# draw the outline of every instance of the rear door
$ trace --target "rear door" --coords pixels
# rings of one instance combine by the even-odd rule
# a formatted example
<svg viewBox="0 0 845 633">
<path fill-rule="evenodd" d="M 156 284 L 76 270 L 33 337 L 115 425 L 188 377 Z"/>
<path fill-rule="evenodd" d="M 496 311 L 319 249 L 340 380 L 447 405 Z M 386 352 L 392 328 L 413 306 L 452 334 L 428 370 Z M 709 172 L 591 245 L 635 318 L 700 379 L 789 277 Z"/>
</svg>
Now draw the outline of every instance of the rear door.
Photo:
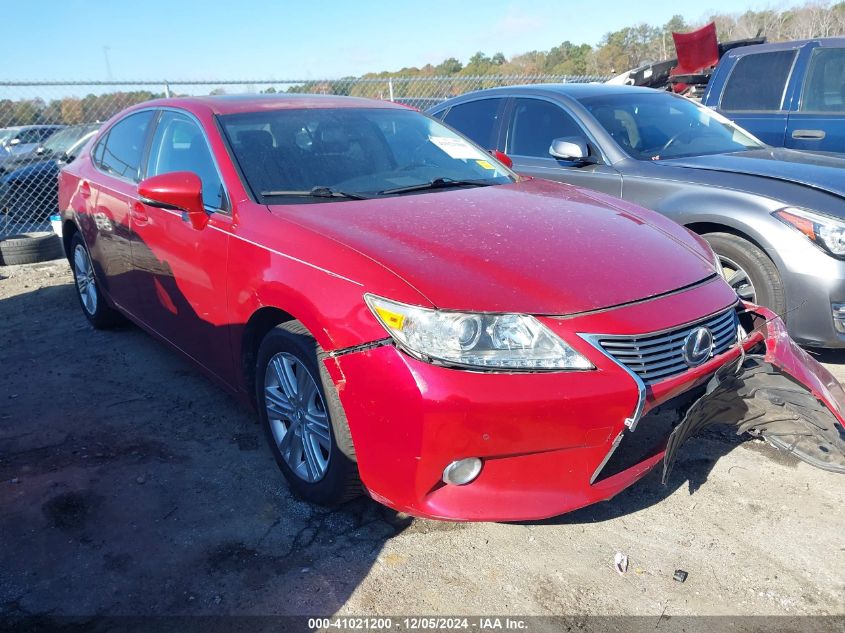
<svg viewBox="0 0 845 633">
<path fill-rule="evenodd" d="M 804 70 L 800 98 L 788 117 L 786 140 L 786 146 L 794 149 L 839 152 L 845 152 L 845 47 L 829 47 L 820 46 L 806 49 L 802 53 L 806 58 L 800 66 Z"/>
<path fill-rule="evenodd" d="M 91 255 L 103 272 L 101 282 L 108 295 L 125 310 L 135 316 L 138 309 L 132 268 L 130 246 L 133 228 L 132 213 L 133 206 L 138 200 L 137 189 L 143 157 L 154 113 L 152 109 L 128 115 L 114 124 L 98 141 L 92 150 L 92 161 L 99 174 L 81 186 L 92 201 L 94 231 L 93 240 L 88 245 Z"/>
<path fill-rule="evenodd" d="M 548 151 L 554 139 L 564 137 L 579 137 L 591 148 L 591 152 L 601 161 L 598 151 L 574 116 L 554 101 L 531 97 L 514 98 L 509 110 L 505 146 L 505 151 L 513 161 L 513 167 L 518 173 L 562 182 L 596 190 L 619 197 L 622 191 L 622 178 L 620 173 L 607 164 L 579 165 L 552 157 Z"/>
<path fill-rule="evenodd" d="M 145 177 L 180 171 L 189 171 L 198 175 L 202 182 L 205 207 L 210 216 L 208 225 L 202 230 L 195 230 L 180 211 L 156 207 L 137 202 L 133 213 L 134 229 L 132 248 L 133 265 L 138 274 L 139 317 L 146 325 L 228 384 L 232 379 L 232 368 L 226 290 L 227 254 L 231 216 L 221 177 L 204 132 L 198 121 L 185 111 L 163 110 L 154 131 L 145 171 Z"/>
<path fill-rule="evenodd" d="M 482 148 L 486 150 L 502 150 L 500 137 L 501 125 L 507 100 L 505 97 L 485 97 L 451 106 L 442 119 L 445 123 L 473 141 Z"/>
<path fill-rule="evenodd" d="M 791 78 L 798 53 L 797 48 L 748 54 L 739 57 L 729 74 L 719 102 L 719 111 L 765 143 L 778 147 L 784 147 L 790 97 Z"/>
</svg>

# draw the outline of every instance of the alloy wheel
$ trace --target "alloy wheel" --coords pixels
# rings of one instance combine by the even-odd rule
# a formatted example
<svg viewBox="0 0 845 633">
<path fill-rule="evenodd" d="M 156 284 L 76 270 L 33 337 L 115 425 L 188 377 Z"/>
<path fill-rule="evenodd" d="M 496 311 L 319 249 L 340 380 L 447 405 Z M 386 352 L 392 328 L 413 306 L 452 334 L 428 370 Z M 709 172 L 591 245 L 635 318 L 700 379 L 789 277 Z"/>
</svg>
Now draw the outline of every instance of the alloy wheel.
<svg viewBox="0 0 845 633">
<path fill-rule="evenodd" d="M 723 255 L 718 255 L 723 271 L 724 277 L 729 284 L 743 300 L 756 303 L 756 291 L 749 275 L 745 270 L 734 261 Z"/>
<path fill-rule="evenodd" d="M 266 368 L 264 386 L 265 406 L 273 437 L 286 464 L 298 477 L 309 483 L 315 483 L 324 477 L 328 467 L 331 453 L 332 441 L 327 410 L 322 394 L 313 376 L 299 359 L 289 353 L 281 352 L 272 357 Z"/>
<path fill-rule="evenodd" d="M 92 316 L 96 313 L 97 307 L 97 298 L 96 283 L 90 258 L 85 248 L 80 243 L 75 248 L 73 257 L 75 278 L 78 291 L 82 304 L 87 313 Z"/>
</svg>

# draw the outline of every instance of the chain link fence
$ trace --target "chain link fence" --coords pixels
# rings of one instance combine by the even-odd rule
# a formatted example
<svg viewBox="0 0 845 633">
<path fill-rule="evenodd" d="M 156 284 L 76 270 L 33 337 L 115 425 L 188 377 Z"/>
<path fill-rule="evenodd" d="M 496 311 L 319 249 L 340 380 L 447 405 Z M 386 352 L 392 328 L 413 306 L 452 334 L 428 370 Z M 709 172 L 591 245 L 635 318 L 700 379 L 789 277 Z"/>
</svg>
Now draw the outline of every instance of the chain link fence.
<svg viewBox="0 0 845 633">
<path fill-rule="evenodd" d="M 102 82 L 64 81 L 48 82 L 0 82 L 0 235 L 48 230 L 50 216 L 58 212 L 57 177 L 61 167 L 74 159 L 103 122 L 125 108 L 149 100 L 169 96 L 263 93 L 268 94 L 303 93 L 357 96 L 392 101 L 424 110 L 446 99 L 472 91 L 490 87 L 536 83 L 577 83 L 606 81 L 604 76 L 582 76 L 523 75 L 519 76 L 414 76 L 398 77 L 254 81 Z"/>
</svg>

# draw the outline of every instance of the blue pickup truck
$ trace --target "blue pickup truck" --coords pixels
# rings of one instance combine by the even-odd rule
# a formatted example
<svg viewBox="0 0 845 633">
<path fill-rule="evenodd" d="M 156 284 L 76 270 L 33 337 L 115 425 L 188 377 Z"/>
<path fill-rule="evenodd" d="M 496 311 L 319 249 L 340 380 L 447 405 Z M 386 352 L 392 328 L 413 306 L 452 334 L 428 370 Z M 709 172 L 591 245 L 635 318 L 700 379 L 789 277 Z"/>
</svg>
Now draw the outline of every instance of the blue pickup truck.
<svg viewBox="0 0 845 633">
<path fill-rule="evenodd" d="M 762 44 L 731 49 L 720 60 L 709 81 L 702 102 L 735 122 L 769 145 L 804 150 L 845 153 L 845 37 Z"/>
</svg>

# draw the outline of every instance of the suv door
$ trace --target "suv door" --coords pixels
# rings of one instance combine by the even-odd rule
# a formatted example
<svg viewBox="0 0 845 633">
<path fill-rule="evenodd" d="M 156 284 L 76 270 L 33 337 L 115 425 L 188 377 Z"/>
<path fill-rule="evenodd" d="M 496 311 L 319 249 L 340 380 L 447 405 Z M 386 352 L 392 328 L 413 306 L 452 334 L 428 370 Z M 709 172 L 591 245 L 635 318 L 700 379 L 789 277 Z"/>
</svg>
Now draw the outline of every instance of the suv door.
<svg viewBox="0 0 845 633">
<path fill-rule="evenodd" d="M 748 54 L 739 57 L 730 72 L 719 102 L 719 111 L 765 143 L 778 147 L 784 147 L 789 105 L 791 92 L 789 88 L 793 67 L 798 53 L 797 49 L 792 49 Z"/>
<path fill-rule="evenodd" d="M 138 271 L 139 317 L 151 329 L 230 385 L 233 369 L 230 344 L 226 289 L 228 240 L 231 221 L 223 183 L 204 132 L 198 122 L 188 113 L 172 110 L 163 110 L 157 123 L 150 146 L 144 177 L 188 170 L 198 175 L 202 182 L 205 207 L 210 216 L 208 225 L 202 230 L 195 230 L 179 210 L 162 208 L 138 202 L 133 214 L 135 239 L 132 244 L 133 267 Z"/>
<path fill-rule="evenodd" d="M 840 152 L 845 152 L 845 47 L 815 47 L 804 51 L 808 57 L 798 108 L 789 113 L 785 146 L 795 149 Z"/>
<path fill-rule="evenodd" d="M 601 161 L 598 151 L 576 119 L 558 103 L 540 98 L 520 97 L 514 99 L 510 109 L 505 153 L 513 160 L 513 169 L 522 174 L 549 179 L 596 190 L 620 197 L 622 192 L 622 178 L 620 173 L 607 164 L 580 165 L 553 157 L 548 153 L 553 140 L 562 137 L 579 137 L 590 149 L 591 154 Z"/>
<path fill-rule="evenodd" d="M 101 282 L 107 295 L 124 310 L 135 316 L 137 312 L 135 285 L 132 279 L 132 270 L 130 246 L 133 228 L 132 209 L 137 200 L 137 184 L 140 179 L 140 168 L 154 111 L 147 110 L 131 114 L 116 122 L 98 141 L 92 150 L 91 157 L 94 166 L 100 173 L 81 187 L 91 201 L 92 217 L 95 228 L 94 237 L 87 245 L 92 258 L 103 270 Z"/>
</svg>

